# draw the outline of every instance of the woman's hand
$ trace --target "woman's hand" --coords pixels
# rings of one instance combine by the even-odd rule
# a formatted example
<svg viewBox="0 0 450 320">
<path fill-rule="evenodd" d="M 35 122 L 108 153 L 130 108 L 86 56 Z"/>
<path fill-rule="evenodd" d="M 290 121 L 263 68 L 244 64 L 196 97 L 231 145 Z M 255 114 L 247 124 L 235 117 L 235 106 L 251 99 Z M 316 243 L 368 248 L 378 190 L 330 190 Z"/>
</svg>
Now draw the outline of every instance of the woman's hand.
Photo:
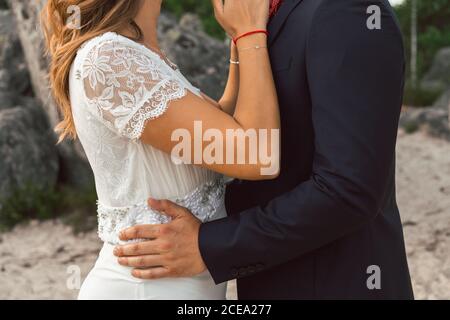
<svg viewBox="0 0 450 320">
<path fill-rule="evenodd" d="M 216 18 L 219 23 L 224 29 L 228 35 L 234 38 L 239 35 L 244 33 L 258 29 L 266 29 L 269 17 L 269 12 L 270 0 L 225 0 L 225 4 L 223 0 L 212 0 Z"/>
</svg>

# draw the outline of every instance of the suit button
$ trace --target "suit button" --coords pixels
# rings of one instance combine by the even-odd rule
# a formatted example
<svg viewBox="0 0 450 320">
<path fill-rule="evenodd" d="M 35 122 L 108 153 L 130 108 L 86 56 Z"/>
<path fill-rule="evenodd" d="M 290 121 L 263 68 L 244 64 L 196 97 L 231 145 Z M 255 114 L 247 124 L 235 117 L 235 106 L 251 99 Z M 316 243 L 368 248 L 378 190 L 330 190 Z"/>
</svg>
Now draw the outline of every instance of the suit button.
<svg viewBox="0 0 450 320">
<path fill-rule="evenodd" d="M 240 277 L 241 276 L 243 276 L 247 275 L 247 269 L 245 268 L 241 268 L 239 272 Z"/>
<path fill-rule="evenodd" d="M 258 271 L 262 271 L 264 269 L 264 265 L 260 263 L 256 265 L 256 267 Z"/>
<path fill-rule="evenodd" d="M 237 277 L 239 274 L 238 269 L 234 268 L 231 270 L 231 273 L 232 277 Z"/>
<path fill-rule="evenodd" d="M 255 266 L 251 266 L 248 268 L 248 272 L 251 273 L 255 273 L 256 271 L 256 267 Z"/>
</svg>

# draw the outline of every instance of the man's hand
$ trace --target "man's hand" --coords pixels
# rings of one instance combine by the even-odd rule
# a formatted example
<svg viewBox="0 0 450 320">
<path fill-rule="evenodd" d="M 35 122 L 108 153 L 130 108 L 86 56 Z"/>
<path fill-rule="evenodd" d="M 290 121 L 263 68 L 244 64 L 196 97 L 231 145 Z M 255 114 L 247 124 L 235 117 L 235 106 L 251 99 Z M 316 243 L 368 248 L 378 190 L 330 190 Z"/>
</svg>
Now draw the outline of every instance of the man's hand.
<svg viewBox="0 0 450 320">
<path fill-rule="evenodd" d="M 154 279 L 170 277 L 190 277 L 206 271 L 206 267 L 201 256 L 198 245 L 198 236 L 201 223 L 193 214 L 186 209 L 175 204 L 167 200 L 155 200 L 151 199 L 147 202 L 151 208 L 167 215 L 173 219 L 169 224 L 155 225 L 140 225 L 134 226 L 122 231 L 119 236 L 122 241 L 137 239 L 149 239 L 148 241 L 119 246 L 115 248 L 114 253 L 118 258 L 119 265 L 133 267 L 132 276 L 143 279 Z"/>
</svg>

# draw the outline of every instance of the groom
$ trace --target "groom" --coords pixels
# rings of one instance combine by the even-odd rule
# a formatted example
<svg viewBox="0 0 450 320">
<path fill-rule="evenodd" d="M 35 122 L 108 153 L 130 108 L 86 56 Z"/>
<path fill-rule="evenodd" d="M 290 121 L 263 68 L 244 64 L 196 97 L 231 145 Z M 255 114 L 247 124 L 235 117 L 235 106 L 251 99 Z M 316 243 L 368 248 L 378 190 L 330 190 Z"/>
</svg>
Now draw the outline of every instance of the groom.
<svg viewBox="0 0 450 320">
<path fill-rule="evenodd" d="M 122 239 L 147 237 L 155 239 L 128 250 L 118 250 L 121 264 L 133 266 L 125 253 L 132 252 L 134 256 L 144 255 L 141 250 L 145 246 L 157 255 L 149 264 L 143 257 L 133 272 L 136 277 L 149 278 L 193 276 L 208 270 L 217 283 L 237 278 L 239 299 L 413 299 L 399 212 L 395 196 L 395 149 L 404 78 L 404 54 L 401 35 L 388 0 L 274 0 L 272 5 L 274 14 L 268 26 L 270 54 L 279 97 L 282 122 L 282 152 L 281 175 L 277 180 L 260 182 L 236 181 L 228 187 L 226 199 L 229 218 L 202 224 L 186 210 L 167 201 L 149 200 L 150 205 L 174 218 L 170 224 L 163 226 L 139 226 L 128 229 L 122 235 Z"/>
</svg>

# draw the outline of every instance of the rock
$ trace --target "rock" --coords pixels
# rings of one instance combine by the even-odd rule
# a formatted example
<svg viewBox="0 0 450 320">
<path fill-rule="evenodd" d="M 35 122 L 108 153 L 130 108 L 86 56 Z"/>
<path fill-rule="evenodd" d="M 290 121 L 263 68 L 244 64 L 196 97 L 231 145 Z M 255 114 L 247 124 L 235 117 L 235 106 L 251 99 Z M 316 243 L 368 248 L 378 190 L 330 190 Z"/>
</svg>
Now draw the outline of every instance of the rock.
<svg viewBox="0 0 450 320">
<path fill-rule="evenodd" d="M 204 33 L 203 27 L 202 23 L 200 19 L 197 15 L 189 13 L 187 13 L 182 16 L 179 22 L 179 25 L 181 28 L 188 29 L 194 32 L 200 33 Z"/>
<path fill-rule="evenodd" d="M 435 102 L 434 107 L 439 109 L 446 110 L 447 112 L 449 124 L 450 126 L 450 87 L 449 89 L 445 91 L 439 99 Z"/>
<path fill-rule="evenodd" d="M 440 97 L 433 105 L 433 107 L 444 109 L 446 109 L 450 107 L 450 88 L 444 92 Z"/>
<path fill-rule="evenodd" d="M 0 10 L 0 90 L 15 92 L 16 94 L 21 95 L 26 94 L 30 92 L 30 77 L 28 72 L 20 42 L 15 31 L 12 15 L 10 10 Z"/>
<path fill-rule="evenodd" d="M 433 136 L 446 139 L 450 141 L 449 109 L 434 107 L 429 107 L 427 108 L 410 108 L 402 114 L 400 121 L 400 126 L 404 128 L 407 131 L 415 131 L 419 129 L 423 129 L 424 130 Z"/>
<path fill-rule="evenodd" d="M 17 31 L 24 53 L 27 66 L 30 73 L 33 90 L 36 97 L 42 105 L 48 117 L 51 128 L 54 128 L 60 121 L 59 115 L 54 101 L 49 90 L 49 84 L 47 79 L 48 65 L 48 61 L 44 54 L 44 47 L 43 36 L 39 26 L 39 16 L 45 0 L 15 0 L 9 2 L 14 18 Z M 64 182 L 75 187 L 84 188 L 91 186 L 93 179 L 92 172 L 85 155 L 79 143 L 66 141 L 58 145 L 59 156 L 61 161 L 61 169 L 60 176 Z"/>
<path fill-rule="evenodd" d="M 35 98 L 28 96 L 23 96 L 17 95 L 17 93 L 9 91 L 8 92 L 2 91 L 0 89 L 0 111 L 5 109 L 14 108 L 19 106 L 24 107 L 32 107 L 36 105 L 38 103 Z"/>
<path fill-rule="evenodd" d="M 159 29 L 159 36 L 161 45 L 170 58 L 179 66 L 181 70 L 192 83 L 207 94 L 217 99 L 221 96 L 227 78 L 229 50 L 226 43 L 213 38 L 207 35 L 204 31 L 198 16 L 191 14 L 185 14 L 178 24 L 174 17 L 167 13 L 163 12 L 160 18 Z"/>
<path fill-rule="evenodd" d="M 31 187 L 40 189 L 51 188 L 55 186 L 57 180 L 59 167 L 58 154 L 56 149 L 54 136 L 49 127 L 44 111 L 35 103 L 31 106 L 31 101 L 27 101 L 28 105 L 24 105 L 0 111 L 0 198 L 7 199 L 13 191 Z"/>
<path fill-rule="evenodd" d="M 438 92 L 442 91 L 443 93 L 439 99 L 434 103 L 432 107 L 424 108 L 418 108 L 410 109 L 402 115 L 400 123 L 407 131 L 412 131 L 423 128 L 429 133 L 434 136 L 445 138 L 450 140 L 450 80 L 450 46 L 440 50 L 436 55 L 431 68 L 422 81 L 421 84 L 422 89 Z"/>
<path fill-rule="evenodd" d="M 428 72 L 424 77 L 421 83 L 422 88 L 433 91 L 443 91 L 450 87 L 450 47 L 439 50 L 435 57 L 431 68 Z"/>
<path fill-rule="evenodd" d="M 13 104 L 13 99 L 14 97 L 12 93 L 5 91 L 4 91 L 0 89 L 0 111 L 9 108 L 11 108 Z"/>
<path fill-rule="evenodd" d="M 49 125 L 46 115 L 35 99 L 26 96 L 30 91 L 31 83 L 21 44 L 15 30 L 10 10 L 0 10 L 0 199 L 6 200 L 15 190 L 21 190 L 29 187 L 42 189 L 51 188 L 55 185 L 58 175 L 59 162 L 57 150 L 55 146 L 55 138 Z"/>
<path fill-rule="evenodd" d="M 10 85 L 10 75 L 8 71 L 4 69 L 0 69 L 0 90 L 5 92 L 11 90 L 9 89 Z"/>
<path fill-rule="evenodd" d="M 4 10 L 0 9 L 0 40 L 0 49 L 4 44 L 4 42 L 7 36 L 11 34 L 13 29 L 11 12 L 8 10 Z M 4 50 L 0 50 L 1 53 Z"/>
<path fill-rule="evenodd" d="M 11 7 L 15 22 L 15 27 L 19 37 L 24 52 L 26 64 L 30 73 L 33 90 L 35 95 L 41 103 L 49 118 L 51 126 L 54 127 L 59 121 L 59 116 L 57 110 L 49 92 L 49 85 L 47 80 L 48 62 L 44 54 L 44 47 L 43 36 L 40 27 L 39 16 L 45 0 L 14 0 L 9 2 Z"/>
</svg>

